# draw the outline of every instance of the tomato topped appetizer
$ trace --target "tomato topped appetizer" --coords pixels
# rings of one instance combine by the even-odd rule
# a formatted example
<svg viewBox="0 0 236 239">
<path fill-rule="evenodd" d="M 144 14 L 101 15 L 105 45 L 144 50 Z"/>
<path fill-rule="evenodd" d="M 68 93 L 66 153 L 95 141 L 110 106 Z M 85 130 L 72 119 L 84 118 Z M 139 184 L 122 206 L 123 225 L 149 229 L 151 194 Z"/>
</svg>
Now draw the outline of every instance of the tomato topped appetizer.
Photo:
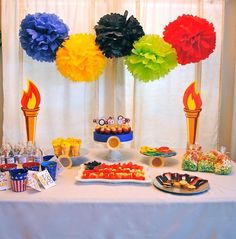
<svg viewBox="0 0 236 239">
<path fill-rule="evenodd" d="M 90 162 L 86 164 L 84 164 L 85 168 L 82 175 L 82 179 L 115 179 L 115 180 L 119 179 L 144 180 L 145 180 L 145 174 L 143 166 L 130 162 L 126 163 L 119 163 L 113 164 L 99 163 L 95 161 L 94 162 Z"/>
</svg>

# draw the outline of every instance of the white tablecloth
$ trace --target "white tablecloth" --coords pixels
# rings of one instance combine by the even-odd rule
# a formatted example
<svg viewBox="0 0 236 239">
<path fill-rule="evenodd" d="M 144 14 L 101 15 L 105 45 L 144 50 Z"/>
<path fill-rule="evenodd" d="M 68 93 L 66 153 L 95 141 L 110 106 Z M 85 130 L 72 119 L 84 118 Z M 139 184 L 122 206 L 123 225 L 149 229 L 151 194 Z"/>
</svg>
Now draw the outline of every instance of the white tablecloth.
<svg viewBox="0 0 236 239">
<path fill-rule="evenodd" d="M 210 190 L 202 194 L 191 196 L 183 196 L 170 194 L 160 191 L 151 185 L 147 186 L 124 184 L 82 184 L 75 181 L 78 168 L 74 167 L 58 177 L 55 187 L 39 192 L 31 190 L 20 193 L 15 193 L 9 190 L 0 192 L 0 239 L 36 239 L 40 238 L 51 239 L 69 239 L 73 238 L 84 239 L 131 239 L 200 238 L 225 238 L 230 239 L 236 238 L 236 167 L 234 163 L 234 172 L 229 176 L 223 176 L 197 172 L 189 173 L 209 180 Z M 153 168 L 149 170 L 151 178 L 166 172 L 182 172 L 180 160 L 182 154 L 178 153 L 177 157 L 166 159 L 166 165 L 162 168 Z M 89 152 L 83 160 L 100 160 L 107 151 L 100 149 L 94 149 Z M 133 150 L 123 150 L 126 159 L 144 163 L 143 157 L 137 152 Z"/>
</svg>

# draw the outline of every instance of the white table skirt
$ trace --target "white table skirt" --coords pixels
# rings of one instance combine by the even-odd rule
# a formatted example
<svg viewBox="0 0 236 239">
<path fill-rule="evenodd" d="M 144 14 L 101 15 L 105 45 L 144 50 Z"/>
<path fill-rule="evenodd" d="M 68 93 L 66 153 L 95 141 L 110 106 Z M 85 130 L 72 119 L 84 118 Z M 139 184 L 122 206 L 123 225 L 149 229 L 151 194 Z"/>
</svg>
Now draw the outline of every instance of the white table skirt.
<svg viewBox="0 0 236 239">
<path fill-rule="evenodd" d="M 184 196 L 169 194 L 158 190 L 152 185 L 147 186 L 126 184 L 82 184 L 74 181 L 78 168 L 74 167 L 60 175 L 57 181 L 57 186 L 41 192 L 30 190 L 20 193 L 15 193 L 9 190 L 0 192 L 0 239 L 36 239 L 40 238 L 51 239 L 73 238 L 86 239 L 131 239 L 200 238 L 225 238 L 230 239 L 236 238 L 236 188 L 236 167 L 234 163 L 234 172 L 229 176 L 223 176 L 197 172 L 189 173 L 209 180 L 210 190 L 202 194 L 191 196 Z M 178 172 L 182 173 L 180 161 L 182 154 L 178 153 L 177 157 L 166 159 L 166 165 L 162 168 L 153 168 L 149 170 L 151 178 L 166 172 Z M 134 150 L 125 150 L 126 157 L 139 163 L 144 161 L 142 156 Z M 90 160 L 99 160 L 105 151 L 101 149 L 93 149 L 85 157 Z"/>
</svg>

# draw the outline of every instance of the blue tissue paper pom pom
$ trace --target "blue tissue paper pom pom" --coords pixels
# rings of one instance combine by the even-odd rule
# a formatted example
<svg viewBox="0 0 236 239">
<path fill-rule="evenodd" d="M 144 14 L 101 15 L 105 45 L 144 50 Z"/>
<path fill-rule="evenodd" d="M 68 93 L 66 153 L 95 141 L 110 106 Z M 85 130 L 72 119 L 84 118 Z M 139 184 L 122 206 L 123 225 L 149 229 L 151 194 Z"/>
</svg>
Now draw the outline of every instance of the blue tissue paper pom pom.
<svg viewBox="0 0 236 239">
<path fill-rule="evenodd" d="M 52 62 L 55 60 L 56 52 L 58 48 L 67 37 L 68 39 L 68 33 L 69 29 L 67 25 L 63 23 L 63 22 L 58 16 L 54 14 L 44 13 L 36 13 L 34 14 L 28 14 L 22 21 L 20 27 L 19 35 L 22 48 L 26 51 L 27 55 L 31 57 L 36 60 L 41 61 Z"/>
</svg>

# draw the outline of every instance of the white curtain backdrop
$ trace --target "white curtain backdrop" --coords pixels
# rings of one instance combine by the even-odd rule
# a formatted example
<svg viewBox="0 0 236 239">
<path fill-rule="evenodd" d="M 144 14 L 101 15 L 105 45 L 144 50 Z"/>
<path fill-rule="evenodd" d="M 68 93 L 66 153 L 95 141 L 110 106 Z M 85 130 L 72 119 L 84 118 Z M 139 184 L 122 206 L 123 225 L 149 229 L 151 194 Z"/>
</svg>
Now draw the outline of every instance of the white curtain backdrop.
<svg viewBox="0 0 236 239">
<path fill-rule="evenodd" d="M 14 143 L 26 141 L 24 117 L 21 111 L 20 101 L 22 94 L 22 90 L 26 88 L 27 79 L 34 81 L 39 88 L 42 99 L 37 124 L 36 144 L 44 148 L 50 147 L 51 140 L 56 137 L 80 137 L 83 141 L 83 147 L 97 146 L 93 141 L 93 133 L 94 125 L 91 120 L 97 116 L 122 114 L 131 118 L 135 138 L 131 146 L 136 147 L 143 145 L 166 145 L 177 148 L 183 148 L 186 144 L 186 125 L 182 99 L 185 89 L 197 77 L 200 83 L 203 101 L 203 109 L 200 116 L 198 132 L 198 143 L 208 149 L 217 147 L 218 136 L 220 69 L 221 57 L 223 16 L 224 6 L 223 1 L 218 0 L 113 0 L 7 0 L 2 0 L 3 61 L 4 112 L 3 135 L 3 141 Z M 170 74 L 158 81 L 146 83 L 135 81 L 124 65 L 122 59 L 109 60 L 105 71 L 98 81 L 91 83 L 74 83 L 62 77 L 56 68 L 54 63 L 41 63 L 33 60 L 24 53 L 20 47 L 18 34 L 20 23 L 27 13 L 45 12 L 57 14 L 70 27 L 70 34 L 79 33 L 94 33 L 93 27 L 102 16 L 111 12 L 117 12 L 123 14 L 125 10 L 129 10 L 129 15 L 133 14 L 140 22 L 146 34 L 152 33 L 162 35 L 163 29 L 168 23 L 184 13 L 204 17 L 214 24 L 217 35 L 216 49 L 212 55 L 200 65 L 192 64 L 175 68 Z"/>
</svg>

